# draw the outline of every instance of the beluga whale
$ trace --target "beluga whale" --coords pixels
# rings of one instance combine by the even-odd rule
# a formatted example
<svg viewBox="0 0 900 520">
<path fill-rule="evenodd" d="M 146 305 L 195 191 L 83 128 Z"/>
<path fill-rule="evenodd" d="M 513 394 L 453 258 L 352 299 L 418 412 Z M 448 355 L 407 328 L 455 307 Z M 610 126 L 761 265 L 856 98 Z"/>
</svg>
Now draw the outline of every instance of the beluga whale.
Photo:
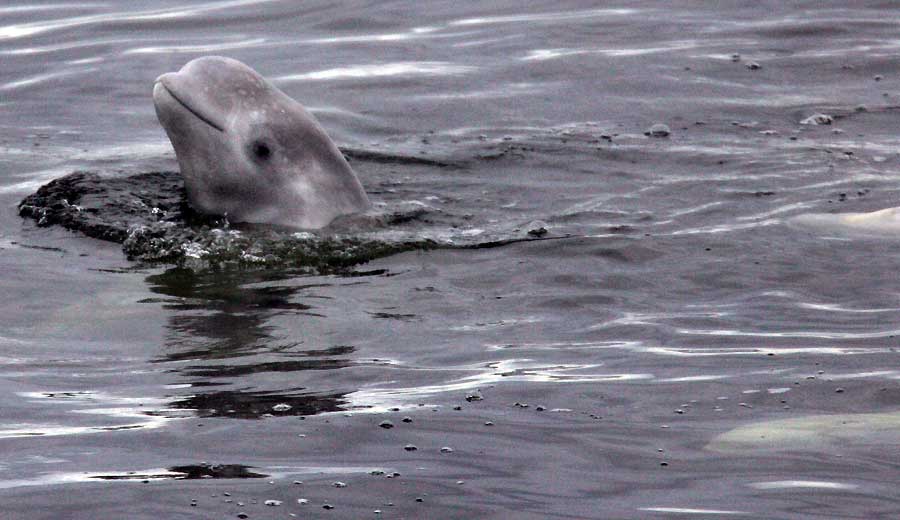
<svg viewBox="0 0 900 520">
<path fill-rule="evenodd" d="M 191 60 L 177 72 L 164 74 L 155 79 L 153 98 L 157 116 L 172 143 L 191 206 L 200 213 L 224 215 L 232 222 L 275 224 L 308 229 L 322 229 L 339 216 L 364 212 L 370 209 L 370 203 L 360 182 L 340 151 L 316 119 L 300 104 L 242 62 L 226 57 L 208 56 Z"/>
</svg>

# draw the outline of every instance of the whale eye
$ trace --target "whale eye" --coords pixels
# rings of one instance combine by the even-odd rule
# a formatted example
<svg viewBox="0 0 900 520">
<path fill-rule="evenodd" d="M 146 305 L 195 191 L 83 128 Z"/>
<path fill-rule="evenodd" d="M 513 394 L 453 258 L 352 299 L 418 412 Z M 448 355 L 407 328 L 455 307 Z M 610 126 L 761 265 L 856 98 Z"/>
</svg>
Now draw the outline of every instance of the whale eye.
<svg viewBox="0 0 900 520">
<path fill-rule="evenodd" d="M 252 150 L 254 157 L 260 160 L 266 160 L 270 157 L 272 152 L 268 145 L 264 142 L 260 141 L 255 141 L 252 146 Z"/>
</svg>

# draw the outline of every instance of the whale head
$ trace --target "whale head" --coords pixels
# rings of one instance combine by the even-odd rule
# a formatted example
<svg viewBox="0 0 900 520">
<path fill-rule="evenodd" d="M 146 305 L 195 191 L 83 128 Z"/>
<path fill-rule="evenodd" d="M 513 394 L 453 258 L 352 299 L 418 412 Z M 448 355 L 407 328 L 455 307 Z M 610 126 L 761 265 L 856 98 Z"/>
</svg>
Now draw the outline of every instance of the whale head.
<svg viewBox="0 0 900 520">
<path fill-rule="evenodd" d="M 202 57 L 189 62 L 180 71 L 161 75 L 154 84 L 153 97 L 157 115 L 173 146 L 191 205 L 202 213 L 227 215 L 233 222 L 269 223 L 312 229 L 324 227 L 338 216 L 366 211 L 370 204 L 361 184 L 340 151 L 313 116 L 303 107 L 249 67 L 237 60 L 221 57 Z"/>
</svg>

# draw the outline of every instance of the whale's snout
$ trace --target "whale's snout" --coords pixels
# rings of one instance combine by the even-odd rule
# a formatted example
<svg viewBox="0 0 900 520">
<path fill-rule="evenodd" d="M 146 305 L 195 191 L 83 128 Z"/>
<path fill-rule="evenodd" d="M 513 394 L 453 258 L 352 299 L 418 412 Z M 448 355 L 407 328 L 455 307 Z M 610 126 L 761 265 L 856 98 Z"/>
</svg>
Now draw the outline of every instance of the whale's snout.
<svg viewBox="0 0 900 520">
<path fill-rule="evenodd" d="M 180 77 L 178 73 L 165 73 L 156 78 L 154 82 L 153 97 L 158 113 L 162 110 L 170 110 L 176 107 L 190 114 L 200 121 L 221 132 L 226 131 L 222 116 L 216 112 L 215 107 L 209 104 L 202 95 L 198 95 L 190 89 L 190 81 L 185 86 L 185 78 Z"/>
<path fill-rule="evenodd" d="M 165 73 L 156 78 L 153 83 L 153 97 L 154 103 L 158 106 L 169 89 L 166 84 L 169 83 L 171 86 L 171 78 L 174 73 Z"/>
</svg>

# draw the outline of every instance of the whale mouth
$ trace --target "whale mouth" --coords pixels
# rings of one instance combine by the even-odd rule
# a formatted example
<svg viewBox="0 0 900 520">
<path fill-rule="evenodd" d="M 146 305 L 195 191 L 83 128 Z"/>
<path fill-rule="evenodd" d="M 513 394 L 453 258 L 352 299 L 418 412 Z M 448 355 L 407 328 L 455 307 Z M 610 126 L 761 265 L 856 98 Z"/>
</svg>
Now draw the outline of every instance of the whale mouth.
<svg viewBox="0 0 900 520">
<path fill-rule="evenodd" d="M 209 126 L 221 132 L 226 132 L 223 126 L 215 122 L 212 118 L 208 117 L 188 104 L 185 100 L 181 98 L 160 79 L 156 80 L 155 85 L 161 86 L 169 96 L 173 99 L 182 107 L 195 117 Z"/>
</svg>

